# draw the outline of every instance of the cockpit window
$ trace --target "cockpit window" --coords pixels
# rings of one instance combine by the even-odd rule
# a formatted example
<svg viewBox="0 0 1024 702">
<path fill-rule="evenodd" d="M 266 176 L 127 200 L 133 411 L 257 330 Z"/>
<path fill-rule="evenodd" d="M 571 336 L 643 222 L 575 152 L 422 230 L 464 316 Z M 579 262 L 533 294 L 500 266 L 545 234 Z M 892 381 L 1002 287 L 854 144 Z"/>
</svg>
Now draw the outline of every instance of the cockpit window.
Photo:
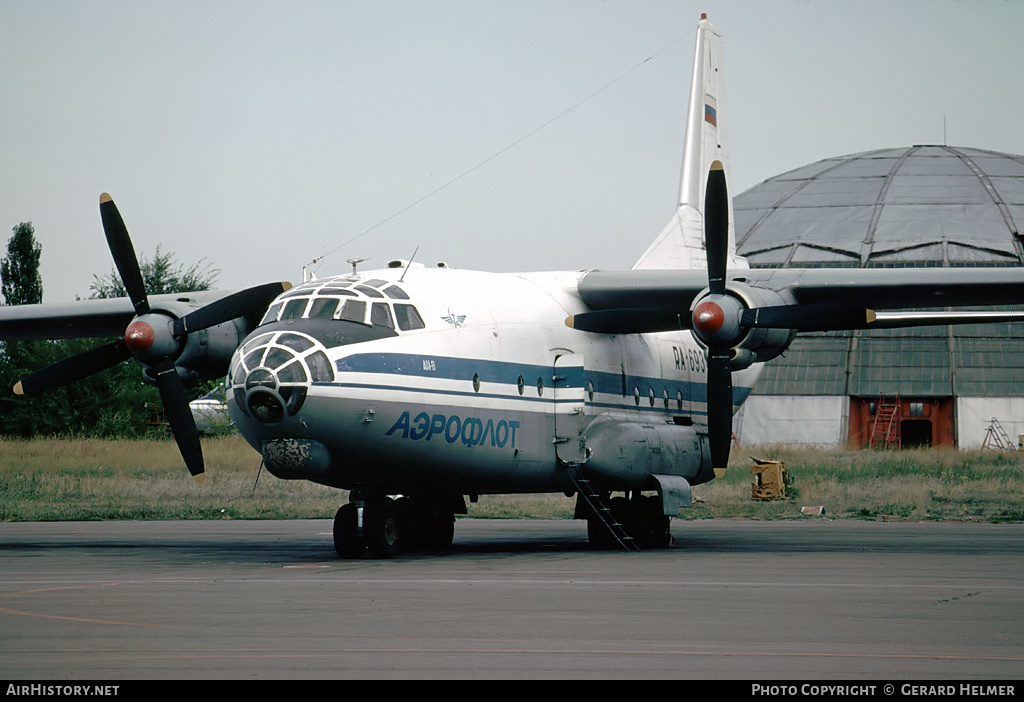
<svg viewBox="0 0 1024 702">
<path fill-rule="evenodd" d="M 384 298 L 383 294 L 379 291 L 373 288 L 368 287 L 364 285 L 358 285 L 355 289 L 361 292 L 369 297 L 378 298 Z"/>
<path fill-rule="evenodd" d="M 413 305 L 396 303 L 394 306 L 395 315 L 398 324 L 398 328 L 402 331 L 407 331 L 424 328 L 425 325 L 417 310 Z"/>
<path fill-rule="evenodd" d="M 332 319 L 339 302 L 338 298 L 318 298 L 314 300 L 309 312 L 309 317 L 313 318 Z"/>
<path fill-rule="evenodd" d="M 280 321 L 296 320 L 301 318 L 350 321 L 369 326 L 376 326 L 407 331 L 426 328 L 423 319 L 412 304 L 397 302 L 411 298 L 399 283 L 381 279 L 361 280 L 357 278 L 344 279 L 338 278 L 325 281 L 311 281 L 289 291 L 268 309 L 259 325 L 267 325 Z M 374 301 L 366 301 L 367 296 Z"/>
<path fill-rule="evenodd" d="M 409 300 L 409 296 L 402 289 L 395 285 L 391 285 L 382 291 L 390 298 L 395 299 Z"/>
<path fill-rule="evenodd" d="M 395 328 L 394 322 L 392 318 L 389 305 L 386 303 L 373 303 L 371 310 L 371 324 L 379 326 L 383 326 L 391 329 Z"/>
<path fill-rule="evenodd" d="M 277 303 L 270 307 L 260 324 L 262 325 L 271 323 L 277 321 L 279 313 L 284 303 Z"/>
<path fill-rule="evenodd" d="M 286 303 L 280 317 L 281 320 L 292 320 L 301 318 L 308 302 L 308 298 L 290 300 Z"/>
<path fill-rule="evenodd" d="M 366 311 L 366 302 L 359 300 L 346 300 L 344 305 L 337 317 L 340 320 L 352 321 L 361 323 L 365 323 Z"/>
</svg>

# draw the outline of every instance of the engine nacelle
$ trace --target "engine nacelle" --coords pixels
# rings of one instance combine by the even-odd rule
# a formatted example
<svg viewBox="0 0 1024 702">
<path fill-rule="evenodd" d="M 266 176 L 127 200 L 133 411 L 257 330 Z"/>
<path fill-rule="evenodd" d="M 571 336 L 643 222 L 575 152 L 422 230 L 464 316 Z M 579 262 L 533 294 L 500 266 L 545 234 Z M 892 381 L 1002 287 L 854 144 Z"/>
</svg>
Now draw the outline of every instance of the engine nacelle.
<svg viewBox="0 0 1024 702">
<path fill-rule="evenodd" d="M 684 477 L 691 485 L 706 482 L 713 477 L 708 450 L 706 433 L 699 434 L 696 427 L 659 423 L 644 423 L 625 421 L 607 415 L 596 417 L 586 429 L 587 459 L 586 470 L 596 483 L 614 489 L 653 489 L 652 475 L 672 475 Z"/>
<path fill-rule="evenodd" d="M 731 358 L 732 370 L 741 370 L 757 362 L 765 362 L 782 354 L 794 340 L 797 331 L 790 329 L 768 328 L 752 328 L 743 326 L 741 321 L 742 311 L 763 307 L 773 307 L 797 304 L 790 291 L 778 292 L 770 289 L 755 287 L 734 281 L 726 285 L 726 296 L 719 296 L 718 304 L 723 316 L 718 331 L 721 339 L 731 347 Z M 704 302 L 714 297 L 706 290 L 696 297 L 691 307 L 691 315 Z M 708 341 L 701 336 L 699 329 L 695 324 L 694 337 L 701 346 L 708 350 Z"/>
<path fill-rule="evenodd" d="M 234 351 L 248 332 L 248 323 L 243 317 L 234 320 L 188 333 L 179 351 L 172 355 L 178 374 L 186 383 L 217 378 L 226 375 Z M 192 301 L 181 300 L 172 302 L 165 302 L 151 312 L 153 318 L 165 318 L 169 321 L 182 317 L 202 306 Z M 144 356 L 137 355 L 137 359 L 143 366 L 143 372 L 146 382 L 155 382 L 154 371 L 148 364 L 152 362 Z"/>
<path fill-rule="evenodd" d="M 180 374 L 184 370 L 195 375 L 196 379 L 204 380 L 225 376 L 235 349 L 248 332 L 239 328 L 240 320 L 224 323 L 189 334 L 184 348 L 176 363 Z"/>
</svg>

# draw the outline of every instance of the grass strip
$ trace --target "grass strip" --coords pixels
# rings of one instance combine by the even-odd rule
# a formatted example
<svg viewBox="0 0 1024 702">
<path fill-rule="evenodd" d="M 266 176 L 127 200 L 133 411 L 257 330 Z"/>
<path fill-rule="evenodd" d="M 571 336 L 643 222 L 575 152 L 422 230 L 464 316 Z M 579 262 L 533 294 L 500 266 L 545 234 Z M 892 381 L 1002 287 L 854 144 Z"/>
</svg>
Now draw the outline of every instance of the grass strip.
<svg viewBox="0 0 1024 702">
<path fill-rule="evenodd" d="M 259 469 L 261 457 L 238 436 L 203 439 L 207 468 L 207 481 L 199 486 L 188 476 L 173 441 L 158 439 L 134 440 L 68 439 L 0 440 L 0 521 L 330 518 L 347 499 L 347 492 L 302 481 L 282 481 Z M 936 449 L 887 452 L 798 449 L 787 447 L 756 448 L 755 456 L 784 461 L 792 480 L 785 500 L 751 501 L 750 461 L 743 450 L 734 450 L 727 476 L 694 488 L 695 507 L 682 510 L 680 518 L 801 519 L 803 506 L 821 506 L 828 518 L 1009 522 L 1024 520 L 1024 455 L 1016 452 L 963 452 Z M 481 518 L 572 518 L 576 499 L 557 495 L 483 495 L 468 507 L 470 516 Z"/>
</svg>

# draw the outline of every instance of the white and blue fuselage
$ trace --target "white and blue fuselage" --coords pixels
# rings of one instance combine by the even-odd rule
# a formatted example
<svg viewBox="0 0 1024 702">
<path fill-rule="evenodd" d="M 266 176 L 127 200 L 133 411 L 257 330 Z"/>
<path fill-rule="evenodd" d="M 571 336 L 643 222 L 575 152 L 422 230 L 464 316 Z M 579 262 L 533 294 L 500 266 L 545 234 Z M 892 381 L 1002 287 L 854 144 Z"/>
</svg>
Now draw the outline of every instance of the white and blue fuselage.
<svg viewBox="0 0 1024 702">
<path fill-rule="evenodd" d="M 501 274 L 408 266 L 308 282 L 278 297 L 260 326 L 243 341 L 230 363 L 227 395 L 233 421 L 277 477 L 303 479 L 343 488 L 399 493 L 436 492 L 480 493 L 573 491 L 564 467 L 582 466 L 608 489 L 650 489 L 651 474 L 678 475 L 693 484 L 709 480 L 705 352 L 688 332 L 620 335 L 591 334 L 566 327 L 566 317 L 587 310 L 576 291 L 581 272 Z M 748 396 L 757 371 L 736 373 L 733 392 L 735 407 Z"/>
</svg>

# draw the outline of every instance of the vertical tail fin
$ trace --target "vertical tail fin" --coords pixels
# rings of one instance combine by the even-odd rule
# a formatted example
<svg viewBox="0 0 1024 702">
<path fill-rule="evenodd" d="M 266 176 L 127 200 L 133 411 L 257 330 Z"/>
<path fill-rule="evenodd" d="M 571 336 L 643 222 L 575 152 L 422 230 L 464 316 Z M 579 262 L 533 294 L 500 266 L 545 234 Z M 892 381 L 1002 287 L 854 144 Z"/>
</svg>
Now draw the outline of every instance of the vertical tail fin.
<svg viewBox="0 0 1024 702">
<path fill-rule="evenodd" d="M 735 256 L 735 242 L 729 181 L 729 163 L 726 151 L 726 126 L 721 108 L 723 79 L 721 67 L 722 37 L 703 14 L 698 26 L 686 126 L 682 171 L 677 212 L 661 234 L 635 264 L 633 268 L 707 268 L 705 224 L 710 220 L 728 226 L 728 262 L 732 263 Z M 708 188 L 709 176 L 713 171 L 712 186 Z"/>
</svg>

